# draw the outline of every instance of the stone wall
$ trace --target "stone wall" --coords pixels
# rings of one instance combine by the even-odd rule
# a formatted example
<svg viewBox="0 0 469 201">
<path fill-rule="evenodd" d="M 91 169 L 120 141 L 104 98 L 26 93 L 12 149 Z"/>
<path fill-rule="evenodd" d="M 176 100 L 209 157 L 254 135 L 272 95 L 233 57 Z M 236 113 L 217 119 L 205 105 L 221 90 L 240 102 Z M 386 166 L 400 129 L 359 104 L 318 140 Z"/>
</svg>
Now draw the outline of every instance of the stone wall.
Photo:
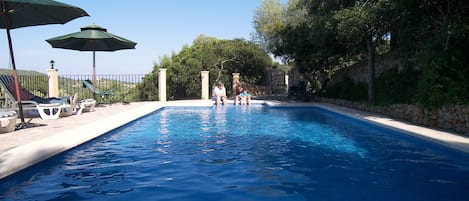
<svg viewBox="0 0 469 201">
<path fill-rule="evenodd" d="M 393 118 L 403 120 L 418 125 L 439 129 L 447 130 L 469 136 L 469 106 L 455 105 L 450 105 L 435 109 L 425 109 L 414 105 L 398 104 L 387 106 L 370 106 L 363 104 L 345 100 L 324 98 L 319 98 L 319 101 L 343 106 L 359 110 L 382 114 Z"/>
<path fill-rule="evenodd" d="M 270 85 L 272 89 L 272 93 L 275 94 L 281 94 L 285 93 L 287 89 L 286 88 L 285 73 L 282 71 L 278 69 L 272 69 L 270 73 Z"/>
<path fill-rule="evenodd" d="M 368 73 L 367 60 L 365 59 L 361 62 L 346 68 L 336 71 L 332 77 L 329 84 L 333 85 L 342 81 L 346 77 L 350 78 L 355 83 L 363 82 L 361 83 L 368 83 Z M 396 60 L 393 54 L 385 54 L 383 55 L 376 55 L 375 66 L 375 78 L 379 77 L 383 72 L 389 69 L 395 68 L 399 68 L 400 64 L 398 60 Z"/>
<path fill-rule="evenodd" d="M 297 86 L 301 85 L 301 82 L 305 82 L 305 80 L 303 76 L 299 72 L 297 68 L 293 68 L 288 72 L 289 78 L 288 83 L 289 87 L 293 86 Z"/>
<path fill-rule="evenodd" d="M 271 93 L 270 87 L 266 86 L 256 85 L 243 82 L 240 82 L 242 87 L 246 89 L 247 89 L 250 94 L 250 95 L 255 96 L 261 96 L 270 95 Z"/>
<path fill-rule="evenodd" d="M 248 90 L 251 95 L 256 96 L 263 96 L 275 94 L 285 94 L 287 86 L 286 84 L 285 77 L 285 73 L 282 71 L 278 69 L 273 69 L 271 70 L 266 72 L 267 79 L 268 81 L 267 86 L 260 85 L 256 85 L 244 82 L 240 80 L 240 74 L 238 73 L 233 73 L 233 89 L 240 85 L 244 88 Z"/>
</svg>

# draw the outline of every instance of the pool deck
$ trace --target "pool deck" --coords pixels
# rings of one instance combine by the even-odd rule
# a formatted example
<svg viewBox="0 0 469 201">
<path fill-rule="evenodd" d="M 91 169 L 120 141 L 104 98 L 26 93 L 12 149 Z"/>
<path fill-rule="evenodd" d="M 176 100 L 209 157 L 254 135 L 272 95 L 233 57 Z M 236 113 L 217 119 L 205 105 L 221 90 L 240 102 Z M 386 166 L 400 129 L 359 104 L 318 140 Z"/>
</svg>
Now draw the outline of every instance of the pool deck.
<svg viewBox="0 0 469 201">
<path fill-rule="evenodd" d="M 48 124 L 45 126 L 24 129 L 0 135 L 0 179 L 33 165 L 37 163 L 95 138 L 163 107 L 170 106 L 205 106 L 209 107 L 213 105 L 213 101 L 192 100 L 187 101 L 149 102 L 134 102 L 127 104 L 114 104 L 97 107 L 95 111 L 58 119 L 56 120 L 43 120 L 39 118 L 25 119 L 33 123 Z M 253 100 L 253 103 L 265 104 L 271 107 L 281 106 L 296 107 L 304 107 L 315 106 L 328 110 L 341 113 L 347 116 L 383 126 L 413 135 L 432 140 L 450 147 L 460 150 L 469 154 L 469 138 L 447 132 L 422 127 L 399 121 L 375 114 L 363 112 L 335 105 L 323 103 L 305 103 Z"/>
</svg>

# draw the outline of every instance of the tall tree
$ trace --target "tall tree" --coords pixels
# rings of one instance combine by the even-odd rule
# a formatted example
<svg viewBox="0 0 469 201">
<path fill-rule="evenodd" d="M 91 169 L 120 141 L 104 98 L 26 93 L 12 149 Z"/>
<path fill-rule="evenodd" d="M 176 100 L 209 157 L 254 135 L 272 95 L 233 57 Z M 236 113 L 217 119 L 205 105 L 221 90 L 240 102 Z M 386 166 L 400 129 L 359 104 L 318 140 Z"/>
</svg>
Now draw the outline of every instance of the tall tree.
<svg viewBox="0 0 469 201">
<path fill-rule="evenodd" d="M 276 56 L 281 57 L 287 63 L 292 62 L 302 75 L 313 84 L 317 80 L 324 82 L 329 73 L 347 60 L 349 52 L 347 44 L 341 43 L 337 40 L 336 21 L 333 17 L 336 11 L 350 4 L 349 1 L 294 0 L 290 0 L 287 5 L 283 5 L 278 1 L 263 1 L 262 6 L 258 9 L 255 19 L 270 19 L 275 16 L 274 20 L 255 20 L 254 25 L 258 34 L 265 40 L 269 51 Z"/>
<path fill-rule="evenodd" d="M 211 37 L 200 35 L 193 42 L 191 46 L 185 45 L 180 52 L 174 53 L 171 57 L 166 56 L 161 59 L 159 63 L 155 64 L 153 73 L 145 77 L 142 87 L 156 77 L 157 68 L 167 68 L 168 93 L 168 97 L 178 99 L 200 97 L 200 71 L 205 70 L 210 71 L 210 83 L 214 84 L 218 81 L 224 82 L 227 89 L 230 89 L 232 73 L 237 72 L 241 73 L 243 81 L 254 84 L 262 84 L 265 80 L 265 73 L 272 65 L 272 60 L 264 50 L 252 42 L 247 41 L 243 39 L 222 40 Z"/>
<path fill-rule="evenodd" d="M 365 44 L 367 54 L 368 64 L 368 101 L 373 104 L 375 100 L 375 62 L 376 48 L 379 41 L 383 39 L 386 35 L 390 33 L 390 29 L 392 22 L 392 5 L 390 0 L 358 0 L 353 6 L 339 10 L 334 17 L 338 21 L 337 28 L 338 33 L 345 42 L 358 45 L 359 48 L 361 44 Z"/>
<path fill-rule="evenodd" d="M 285 24 L 286 14 L 285 6 L 282 4 L 281 0 L 262 0 L 261 7 L 256 9 L 253 22 L 254 27 L 256 31 L 254 36 L 254 40 L 255 40 L 267 51 L 275 54 L 278 48 L 282 46 L 281 43 L 282 43 L 281 32 L 284 28 Z"/>
</svg>

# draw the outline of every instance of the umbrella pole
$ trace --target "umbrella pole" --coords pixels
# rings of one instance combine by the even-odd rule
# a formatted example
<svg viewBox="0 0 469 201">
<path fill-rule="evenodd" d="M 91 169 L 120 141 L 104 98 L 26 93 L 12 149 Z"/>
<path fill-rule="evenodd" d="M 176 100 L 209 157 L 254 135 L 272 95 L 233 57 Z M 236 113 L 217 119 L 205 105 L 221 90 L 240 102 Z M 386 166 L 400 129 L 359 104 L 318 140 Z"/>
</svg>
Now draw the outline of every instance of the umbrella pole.
<svg viewBox="0 0 469 201">
<path fill-rule="evenodd" d="M 95 65 L 95 51 L 93 51 L 93 97 L 96 101 L 96 72 L 95 68 L 96 70 Z"/>
<path fill-rule="evenodd" d="M 25 122 L 24 117 L 22 105 L 21 98 L 19 83 L 16 68 L 14 56 L 12 45 L 11 35 L 10 34 L 10 29 L 8 25 L 6 29 L 6 30 L 8 41 L 10 56 L 13 70 L 13 74 L 16 94 L 18 104 L 19 114 L 21 120 L 21 124 Z M 4 17 L 5 21 L 9 21 L 5 19 L 5 15 Z"/>
</svg>

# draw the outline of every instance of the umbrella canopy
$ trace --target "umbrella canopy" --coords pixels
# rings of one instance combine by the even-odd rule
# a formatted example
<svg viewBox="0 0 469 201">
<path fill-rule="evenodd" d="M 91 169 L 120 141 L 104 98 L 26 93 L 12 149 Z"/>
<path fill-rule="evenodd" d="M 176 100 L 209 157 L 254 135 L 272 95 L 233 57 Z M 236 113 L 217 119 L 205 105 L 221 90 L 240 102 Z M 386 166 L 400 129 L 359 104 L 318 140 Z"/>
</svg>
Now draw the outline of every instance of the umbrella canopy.
<svg viewBox="0 0 469 201">
<path fill-rule="evenodd" d="M 91 25 L 81 28 L 81 31 L 45 40 L 55 48 L 59 48 L 75 50 L 84 51 L 113 51 L 127 49 L 134 49 L 137 43 L 134 42 L 107 32 L 107 29 L 100 27 L 96 25 Z"/>
<path fill-rule="evenodd" d="M 19 83 L 17 75 L 13 49 L 11 40 L 10 29 L 39 25 L 54 24 L 63 24 L 78 17 L 89 16 L 83 9 L 73 6 L 51 0 L 0 0 L 0 14 L 2 19 L 0 21 L 0 28 L 6 29 L 7 36 L 11 61 L 15 83 L 16 93 L 19 110 L 19 115 L 23 124 L 24 122 L 24 117 L 22 109 L 21 98 L 19 87 Z"/>
<path fill-rule="evenodd" d="M 0 6 L 1 14 L 3 18 L 0 22 L 0 28 L 7 28 L 12 29 L 31 26 L 51 24 L 63 24 L 76 18 L 84 16 L 90 16 L 85 11 L 80 8 L 66 4 L 50 0 L 0 0 Z"/>
<path fill-rule="evenodd" d="M 46 40 L 52 47 L 57 48 L 69 49 L 73 50 L 86 51 L 93 51 L 93 86 L 95 92 L 96 90 L 96 78 L 95 51 L 112 51 L 128 49 L 135 49 L 136 43 L 134 42 L 107 32 L 107 29 L 101 27 L 96 25 L 90 25 L 82 28 L 81 27 L 81 31 L 53 38 Z"/>
</svg>

